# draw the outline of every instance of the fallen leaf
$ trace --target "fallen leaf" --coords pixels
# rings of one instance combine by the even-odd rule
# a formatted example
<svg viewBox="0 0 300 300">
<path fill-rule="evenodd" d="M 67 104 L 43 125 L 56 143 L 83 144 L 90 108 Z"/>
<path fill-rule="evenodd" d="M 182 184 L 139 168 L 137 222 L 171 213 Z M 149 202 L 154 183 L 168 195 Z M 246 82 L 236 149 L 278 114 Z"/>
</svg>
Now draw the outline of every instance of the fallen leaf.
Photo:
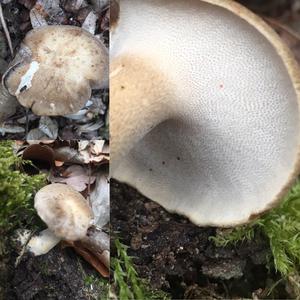
<svg viewBox="0 0 300 300">
<path fill-rule="evenodd" d="M 109 195 L 109 183 L 108 176 L 103 174 L 97 176 L 96 185 L 94 189 L 91 193 L 90 196 L 90 200 L 92 209 L 94 216 L 94 221 L 95 225 L 100 227 L 100 228 L 107 224 L 109 221 L 110 210 Z"/>
<path fill-rule="evenodd" d="M 91 150 L 92 154 L 99 155 L 102 153 L 105 142 L 105 140 L 95 140 L 91 141 Z"/>
<path fill-rule="evenodd" d="M 5 88 L 1 85 L 0 88 L 0 124 L 5 121 L 8 117 L 14 114 L 16 110 L 16 108 L 18 104 L 16 97 L 11 96 Z"/>
<path fill-rule="evenodd" d="M 54 153 L 53 149 L 46 145 L 35 144 L 28 146 L 24 151 L 21 157 L 25 160 L 29 160 L 32 161 L 35 166 L 39 169 L 50 169 L 52 165 L 53 167 L 54 161 Z M 34 173 L 39 171 L 29 165 L 24 169 L 29 173 Z"/>
<path fill-rule="evenodd" d="M 30 144 L 38 144 L 42 142 L 45 144 L 49 144 L 54 142 L 56 140 L 49 140 L 49 137 L 43 132 L 38 128 L 33 128 L 35 129 L 30 130 L 26 137 L 26 141 Z"/>
<path fill-rule="evenodd" d="M 35 7 L 33 7 L 30 12 L 30 19 L 32 27 L 32 28 L 36 28 L 44 26 L 47 26 L 48 24 L 46 20 L 46 15 L 44 11 Z"/>
<path fill-rule="evenodd" d="M 91 0 L 91 2 L 95 11 L 100 12 L 108 7 L 109 3 L 109 0 Z"/>
<path fill-rule="evenodd" d="M 58 125 L 56 121 L 47 116 L 42 116 L 40 119 L 39 125 L 39 129 L 43 132 L 50 138 L 56 140 L 58 135 Z"/>
<path fill-rule="evenodd" d="M 96 24 L 98 17 L 93 11 L 91 11 L 86 18 L 83 24 L 82 23 L 82 28 L 87 31 L 94 35 L 96 30 Z"/>
<path fill-rule="evenodd" d="M 91 252 L 79 243 L 77 242 L 64 241 L 63 244 L 64 245 L 69 246 L 71 247 L 89 263 L 104 277 L 106 278 L 109 277 L 109 269 L 95 256 L 94 256 L 92 252 Z"/>
<path fill-rule="evenodd" d="M 93 131 L 95 131 L 101 128 L 104 124 L 104 122 L 100 120 L 96 121 L 98 122 L 93 122 L 82 125 L 78 125 L 77 127 L 77 131 L 79 134 L 82 133 L 87 133 Z"/>
<path fill-rule="evenodd" d="M 88 176 L 86 168 L 84 168 L 78 165 L 74 165 L 67 168 L 62 175 L 64 177 L 59 177 L 51 176 L 50 179 L 51 182 L 61 183 L 65 183 L 70 186 L 71 186 L 76 190 L 80 192 L 84 191 L 89 183 L 91 184 L 95 182 L 96 177 L 92 176 Z"/>
<path fill-rule="evenodd" d="M 25 129 L 23 127 L 12 125 L 7 125 L 3 124 L 1 125 L 0 126 L 0 133 L 3 137 L 6 133 L 21 133 L 25 132 Z"/>
</svg>

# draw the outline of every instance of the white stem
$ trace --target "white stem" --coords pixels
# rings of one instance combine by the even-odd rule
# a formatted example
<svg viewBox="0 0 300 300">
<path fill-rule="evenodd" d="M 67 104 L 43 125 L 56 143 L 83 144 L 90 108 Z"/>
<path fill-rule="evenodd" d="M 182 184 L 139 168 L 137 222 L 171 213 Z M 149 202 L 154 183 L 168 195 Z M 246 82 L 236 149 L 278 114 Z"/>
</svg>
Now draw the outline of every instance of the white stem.
<svg viewBox="0 0 300 300">
<path fill-rule="evenodd" d="M 31 252 L 36 256 L 42 255 L 47 253 L 59 243 L 61 239 L 56 236 L 51 230 L 47 229 L 40 232 L 39 235 L 35 236 L 31 238 L 27 245 L 27 249 Z"/>
</svg>

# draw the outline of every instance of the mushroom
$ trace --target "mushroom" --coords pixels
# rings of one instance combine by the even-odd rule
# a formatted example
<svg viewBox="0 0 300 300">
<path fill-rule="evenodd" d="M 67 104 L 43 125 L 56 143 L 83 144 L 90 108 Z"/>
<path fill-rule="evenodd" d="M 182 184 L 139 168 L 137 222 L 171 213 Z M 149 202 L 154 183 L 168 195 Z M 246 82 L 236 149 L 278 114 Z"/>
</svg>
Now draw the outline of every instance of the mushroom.
<svg viewBox="0 0 300 300">
<path fill-rule="evenodd" d="M 170 211 L 184 215 L 197 225 L 232 226 L 248 222 L 276 205 L 292 183 L 299 171 L 299 90 L 300 76 L 298 66 L 288 48 L 263 20 L 239 4 L 232 1 L 212 0 L 165 0 L 120 0 L 119 16 L 114 16 L 114 23 L 111 31 L 110 70 L 111 111 L 110 115 L 111 151 L 111 176 L 132 186 Z"/>
<path fill-rule="evenodd" d="M 85 248 L 89 250 L 104 263 L 107 268 L 109 265 L 109 239 L 102 231 L 92 226 L 93 220 L 92 211 L 86 199 L 78 192 L 68 185 L 58 183 L 48 185 L 39 190 L 35 196 L 34 206 L 41 219 L 47 224 L 48 228 L 35 237 L 31 238 L 28 244 L 28 249 L 36 255 L 41 255 L 46 253 L 52 249 L 60 240 L 64 240 L 68 242 L 80 242 Z"/>
<path fill-rule="evenodd" d="M 34 206 L 39 216 L 47 225 L 50 230 L 59 238 L 71 241 L 79 240 L 85 237 L 92 221 L 92 211 L 86 199 L 78 192 L 69 186 L 64 184 L 50 184 L 39 190 L 35 196 Z"/>
<path fill-rule="evenodd" d="M 4 76 L 3 83 L 11 94 L 16 96 L 19 102 L 24 106 L 31 109 L 36 115 L 47 115 L 51 116 L 73 114 L 80 110 L 90 98 L 92 89 L 98 89 L 106 87 L 108 83 L 108 52 L 104 45 L 90 33 L 78 27 L 56 25 L 58 26 L 44 26 L 31 30 L 26 36 L 22 44 L 19 52 Z"/>
</svg>

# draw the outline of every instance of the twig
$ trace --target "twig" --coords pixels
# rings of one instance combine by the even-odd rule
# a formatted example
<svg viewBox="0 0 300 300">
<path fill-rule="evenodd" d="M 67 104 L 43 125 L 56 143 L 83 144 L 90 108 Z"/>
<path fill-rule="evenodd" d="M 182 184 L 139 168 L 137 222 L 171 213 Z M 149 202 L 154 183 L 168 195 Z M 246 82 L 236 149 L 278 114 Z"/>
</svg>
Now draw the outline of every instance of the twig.
<svg viewBox="0 0 300 300">
<path fill-rule="evenodd" d="M 0 18 L 3 29 L 8 43 L 12 58 L 13 56 L 14 58 L 14 52 L 10 36 L 5 19 L 3 13 L 2 5 L 0 2 Z"/>
<path fill-rule="evenodd" d="M 90 141 L 88 147 L 89 147 L 88 151 L 89 155 L 88 172 L 88 188 L 87 186 L 88 190 L 87 197 L 90 207 L 92 207 L 92 204 L 90 199 L 90 195 L 91 191 L 90 192 L 91 178 L 91 154 L 92 156 L 91 151 L 91 142 Z"/>
<path fill-rule="evenodd" d="M 29 128 L 29 110 L 30 109 L 26 108 L 26 122 L 25 133 L 25 137 L 26 139 L 28 134 Z"/>
<path fill-rule="evenodd" d="M 32 230 L 28 237 L 26 241 L 23 246 L 19 256 L 16 258 L 15 265 L 15 269 L 18 266 L 26 251 L 27 246 L 30 240 L 35 233 L 36 231 L 34 230 L 33 232 Z"/>
</svg>

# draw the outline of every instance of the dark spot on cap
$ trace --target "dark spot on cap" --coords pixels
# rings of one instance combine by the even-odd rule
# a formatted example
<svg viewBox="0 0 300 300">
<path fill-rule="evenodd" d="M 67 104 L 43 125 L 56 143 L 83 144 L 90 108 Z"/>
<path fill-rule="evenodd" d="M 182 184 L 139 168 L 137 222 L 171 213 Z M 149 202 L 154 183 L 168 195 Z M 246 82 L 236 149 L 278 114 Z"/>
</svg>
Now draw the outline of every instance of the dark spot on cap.
<svg viewBox="0 0 300 300">
<path fill-rule="evenodd" d="M 151 168 L 148 170 L 151 172 L 154 170 Z"/>
<path fill-rule="evenodd" d="M 82 33 L 80 29 L 78 28 L 79 29 L 75 28 L 73 29 L 72 30 L 71 28 L 70 33 L 75 36 L 80 36 Z"/>
<path fill-rule="evenodd" d="M 122 91 L 124 89 L 126 88 L 123 86 L 121 86 Z"/>
<path fill-rule="evenodd" d="M 165 161 L 162 161 L 162 164 L 165 165 Z"/>
</svg>

